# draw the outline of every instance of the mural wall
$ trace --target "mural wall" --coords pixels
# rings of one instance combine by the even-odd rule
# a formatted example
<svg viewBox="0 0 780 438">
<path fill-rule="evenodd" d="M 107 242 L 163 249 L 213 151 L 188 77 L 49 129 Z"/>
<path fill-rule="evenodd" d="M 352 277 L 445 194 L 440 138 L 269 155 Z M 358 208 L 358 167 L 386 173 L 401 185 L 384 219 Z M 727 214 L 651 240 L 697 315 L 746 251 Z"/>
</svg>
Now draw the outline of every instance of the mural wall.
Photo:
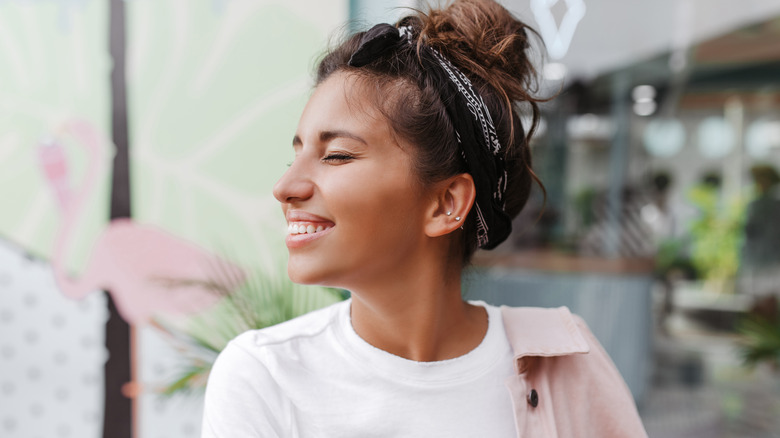
<svg viewBox="0 0 780 438">
<path fill-rule="evenodd" d="M 135 401 L 132 416 L 135 437 L 200 436 L 200 401 L 198 396 L 165 398 L 158 393 L 182 365 L 179 354 L 148 321 L 153 316 L 173 317 L 213 305 L 214 299 L 186 288 L 172 291 L 158 280 L 169 277 L 200 278 L 216 260 L 281 276 L 284 263 L 283 218 L 270 189 L 293 154 L 289 143 L 311 86 L 311 68 L 332 34 L 348 18 L 348 1 L 202 0 L 124 0 L 127 109 L 132 219 L 109 222 L 112 162 L 116 149 L 112 141 L 111 58 L 109 54 L 109 0 L 13 1 L 0 2 L 0 299 L 0 437 L 99 437 L 103 429 L 105 341 L 108 297 L 99 290 L 109 290 L 122 317 L 132 324 L 133 381 L 122 392 Z"/>
</svg>

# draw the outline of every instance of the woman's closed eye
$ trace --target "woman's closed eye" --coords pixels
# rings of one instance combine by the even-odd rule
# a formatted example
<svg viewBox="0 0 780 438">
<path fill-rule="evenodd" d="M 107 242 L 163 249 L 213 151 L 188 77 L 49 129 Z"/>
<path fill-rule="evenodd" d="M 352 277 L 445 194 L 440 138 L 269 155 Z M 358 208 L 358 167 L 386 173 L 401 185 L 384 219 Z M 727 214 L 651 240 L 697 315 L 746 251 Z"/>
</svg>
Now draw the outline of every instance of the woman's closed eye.
<svg viewBox="0 0 780 438">
<path fill-rule="evenodd" d="M 322 158 L 323 162 L 334 164 L 339 164 L 347 162 L 355 158 L 354 156 L 349 154 L 343 153 L 331 153 Z"/>
</svg>

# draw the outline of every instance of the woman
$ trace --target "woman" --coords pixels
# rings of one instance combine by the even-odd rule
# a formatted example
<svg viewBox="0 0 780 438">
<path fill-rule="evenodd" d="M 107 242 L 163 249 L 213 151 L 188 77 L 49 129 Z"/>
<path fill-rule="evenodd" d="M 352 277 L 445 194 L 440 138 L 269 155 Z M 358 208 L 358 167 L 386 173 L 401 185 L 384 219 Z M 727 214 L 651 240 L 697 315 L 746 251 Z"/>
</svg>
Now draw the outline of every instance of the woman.
<svg viewBox="0 0 780 438">
<path fill-rule="evenodd" d="M 628 437 L 645 436 L 630 393 L 612 363 L 582 322 L 564 309 L 509 309 L 461 300 L 461 269 L 478 247 L 492 249 L 509 235 L 512 220 L 526 202 L 533 180 L 528 142 L 539 116 L 537 102 L 529 93 L 535 71 L 527 57 L 526 27 L 495 2 L 458 0 L 446 9 L 411 15 L 394 26 L 384 24 L 352 36 L 320 61 L 314 93 L 303 111 L 293 142 L 296 158 L 273 190 L 288 221 L 289 276 L 295 282 L 344 288 L 352 292 L 352 299 L 271 328 L 245 333 L 231 342 L 216 361 L 207 389 L 203 431 L 206 437 L 368 437 L 373 436 L 470 437 L 559 436 Z M 535 121 L 526 131 L 512 102 L 525 102 Z"/>
</svg>

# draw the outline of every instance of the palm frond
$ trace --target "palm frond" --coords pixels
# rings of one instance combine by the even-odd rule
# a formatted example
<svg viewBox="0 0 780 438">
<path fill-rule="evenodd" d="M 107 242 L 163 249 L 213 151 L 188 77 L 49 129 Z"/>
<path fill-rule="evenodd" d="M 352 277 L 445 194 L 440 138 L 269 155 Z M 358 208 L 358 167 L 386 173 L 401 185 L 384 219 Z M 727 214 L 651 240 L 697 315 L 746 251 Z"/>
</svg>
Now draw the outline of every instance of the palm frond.
<svg viewBox="0 0 780 438">
<path fill-rule="evenodd" d="M 278 263 L 275 272 L 259 269 L 247 271 L 242 281 L 237 281 L 235 270 L 217 266 L 209 280 L 176 280 L 168 283 L 172 288 L 183 284 L 199 286 L 222 298 L 212 308 L 181 321 L 156 318 L 152 323 L 182 355 L 187 363 L 161 393 L 168 395 L 197 392 L 205 388 L 207 377 L 217 356 L 232 339 L 245 331 L 272 326 L 344 299 L 345 295 L 337 290 L 320 287 L 303 286 L 292 283 L 288 278 L 283 263 Z M 226 285 L 240 285 L 231 291 Z"/>
<path fill-rule="evenodd" d="M 780 320 L 772 320 L 758 316 L 752 315 L 743 319 L 738 325 L 737 330 L 743 337 L 743 344 L 740 351 L 744 364 L 748 366 L 754 366 L 763 361 L 780 364 Z"/>
<path fill-rule="evenodd" d="M 211 364 L 203 362 L 203 363 L 190 366 L 172 383 L 163 389 L 162 394 L 167 396 L 187 392 L 200 391 L 205 388 L 205 385 L 209 370 L 211 369 Z"/>
</svg>

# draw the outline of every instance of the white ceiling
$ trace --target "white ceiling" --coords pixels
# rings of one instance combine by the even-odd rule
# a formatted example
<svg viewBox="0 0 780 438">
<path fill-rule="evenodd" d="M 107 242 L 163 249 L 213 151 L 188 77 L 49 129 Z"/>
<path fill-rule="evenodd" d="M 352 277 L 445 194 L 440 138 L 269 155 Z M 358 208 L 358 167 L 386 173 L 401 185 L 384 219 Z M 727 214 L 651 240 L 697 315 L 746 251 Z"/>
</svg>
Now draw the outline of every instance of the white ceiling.
<svg viewBox="0 0 780 438">
<path fill-rule="evenodd" d="M 585 14 L 575 30 L 568 52 L 561 60 L 568 68 L 568 79 L 579 77 L 589 77 L 693 43 L 757 22 L 763 21 L 780 15 L 780 0 L 583 0 L 586 7 Z M 533 26 L 538 27 L 530 6 L 532 0 L 498 0 L 508 9 Z M 576 0 L 558 0 L 558 4 L 553 7 L 554 14 L 559 22 L 566 3 Z"/>
<path fill-rule="evenodd" d="M 585 14 L 575 29 L 568 52 L 561 60 L 568 69 L 567 79 L 586 78 L 695 43 L 747 25 L 780 16 L 780 0 L 537 0 L 554 4 L 553 13 L 559 23 L 568 3 L 585 2 Z M 414 6 L 422 4 L 441 4 L 451 0 L 349 0 L 353 18 L 364 24 L 371 24 L 383 21 L 391 22 L 407 11 L 404 7 Z M 538 30 L 538 26 L 530 7 L 533 0 L 497 0 L 521 19 Z"/>
</svg>

